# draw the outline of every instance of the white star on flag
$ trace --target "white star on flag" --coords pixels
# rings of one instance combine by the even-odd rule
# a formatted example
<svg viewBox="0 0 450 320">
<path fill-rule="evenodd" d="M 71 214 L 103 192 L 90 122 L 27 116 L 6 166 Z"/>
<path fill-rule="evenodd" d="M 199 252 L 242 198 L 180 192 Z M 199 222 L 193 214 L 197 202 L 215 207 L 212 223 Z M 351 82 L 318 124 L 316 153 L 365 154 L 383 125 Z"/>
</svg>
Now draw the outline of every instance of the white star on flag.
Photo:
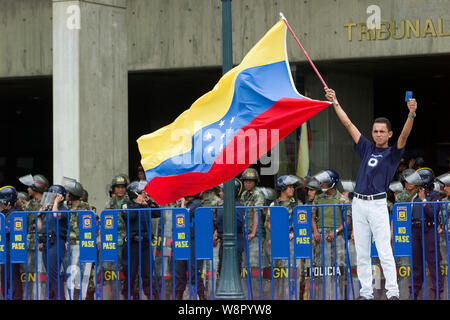
<svg viewBox="0 0 450 320">
<path fill-rule="evenodd" d="M 204 140 L 208 141 L 211 140 L 212 136 L 210 132 L 206 132 L 208 133 L 206 135 L 205 133 Z"/>
</svg>

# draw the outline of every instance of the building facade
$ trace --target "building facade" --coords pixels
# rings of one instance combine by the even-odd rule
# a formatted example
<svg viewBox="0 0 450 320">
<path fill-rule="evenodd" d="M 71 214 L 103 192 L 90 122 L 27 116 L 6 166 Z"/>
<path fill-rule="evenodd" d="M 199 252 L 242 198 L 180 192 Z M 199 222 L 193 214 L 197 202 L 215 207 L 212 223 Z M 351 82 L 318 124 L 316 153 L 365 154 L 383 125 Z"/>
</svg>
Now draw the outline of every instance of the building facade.
<svg viewBox="0 0 450 320">
<path fill-rule="evenodd" d="M 107 185 L 115 174 L 126 173 L 135 179 L 139 156 L 136 139 L 171 122 L 200 96 L 213 88 L 220 77 L 222 60 L 221 0 L 1 0 L 0 6 L 0 102 L 5 120 L 2 125 L 7 147 L 0 151 L 0 183 L 20 186 L 17 177 L 29 173 L 44 173 L 55 183 L 60 183 L 63 176 L 78 179 L 89 192 L 91 202 L 99 208 L 103 207 L 107 197 Z M 412 90 L 420 106 L 414 129 L 406 148 L 406 156 L 412 158 L 420 156 L 439 173 L 447 171 L 450 140 L 447 127 L 449 116 L 448 100 L 444 96 L 450 81 L 450 0 L 381 0 L 376 2 L 365 0 L 232 0 L 233 36 L 233 61 L 237 65 L 249 50 L 279 18 L 282 11 L 321 73 L 328 86 L 335 89 L 342 105 L 362 133 L 369 137 L 373 117 L 386 116 L 392 120 L 395 139 L 399 134 L 408 113 L 404 100 L 405 90 Z M 359 160 L 353 151 L 351 139 L 330 107 L 311 119 L 312 145 L 310 156 L 312 174 L 327 167 L 337 170 L 343 178 L 354 179 L 359 165 Z M 311 98 L 324 99 L 323 86 L 307 62 L 292 36 L 288 34 L 288 54 L 297 88 Z M 281 145 L 281 171 L 291 171 L 295 166 L 298 140 L 295 133 Z"/>
</svg>

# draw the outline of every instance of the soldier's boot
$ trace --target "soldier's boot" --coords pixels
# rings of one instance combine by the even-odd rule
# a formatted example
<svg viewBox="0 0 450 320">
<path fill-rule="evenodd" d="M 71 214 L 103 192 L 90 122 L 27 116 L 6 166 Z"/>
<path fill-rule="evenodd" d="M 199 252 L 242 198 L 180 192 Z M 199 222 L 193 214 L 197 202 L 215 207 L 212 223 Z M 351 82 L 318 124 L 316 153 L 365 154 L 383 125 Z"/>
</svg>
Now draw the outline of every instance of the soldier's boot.
<svg viewBox="0 0 450 320">
<path fill-rule="evenodd" d="M 86 295 L 86 300 L 94 300 L 95 289 L 89 288 L 88 289 Z"/>
<path fill-rule="evenodd" d="M 178 300 L 183 300 L 183 295 L 184 291 L 182 290 L 176 290 L 175 293 L 175 299 Z"/>
<path fill-rule="evenodd" d="M 152 299 L 155 300 L 160 300 L 159 292 L 158 291 L 155 285 L 155 283 L 153 283 L 152 290 L 152 297 L 153 295 Z"/>
</svg>

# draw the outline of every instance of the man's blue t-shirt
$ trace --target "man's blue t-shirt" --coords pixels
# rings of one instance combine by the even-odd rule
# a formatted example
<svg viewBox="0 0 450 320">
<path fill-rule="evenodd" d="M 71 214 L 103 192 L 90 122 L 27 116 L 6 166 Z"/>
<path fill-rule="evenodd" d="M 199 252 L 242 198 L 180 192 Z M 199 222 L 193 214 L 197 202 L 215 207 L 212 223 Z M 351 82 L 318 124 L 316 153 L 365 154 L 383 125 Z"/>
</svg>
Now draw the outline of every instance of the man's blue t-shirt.
<svg viewBox="0 0 450 320">
<path fill-rule="evenodd" d="M 386 148 L 379 148 L 362 135 L 361 136 L 358 143 L 354 145 L 354 149 L 361 158 L 361 163 L 356 181 L 355 192 L 364 195 L 371 195 L 386 192 L 397 169 L 404 151 L 404 148 L 400 149 L 397 148 L 397 143 L 390 147 Z"/>
</svg>

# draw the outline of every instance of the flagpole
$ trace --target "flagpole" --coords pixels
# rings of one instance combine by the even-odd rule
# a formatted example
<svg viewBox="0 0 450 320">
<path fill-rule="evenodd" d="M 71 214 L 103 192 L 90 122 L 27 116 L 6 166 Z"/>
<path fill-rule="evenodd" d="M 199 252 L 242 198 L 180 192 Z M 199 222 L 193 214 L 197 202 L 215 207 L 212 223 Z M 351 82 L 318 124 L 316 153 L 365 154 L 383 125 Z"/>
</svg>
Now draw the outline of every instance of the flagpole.
<svg viewBox="0 0 450 320">
<path fill-rule="evenodd" d="M 323 84 L 325 88 L 328 88 L 327 84 L 325 82 L 319 72 L 310 58 L 308 54 L 302 45 L 291 27 L 288 22 L 284 15 L 280 11 L 280 16 L 283 20 L 291 33 L 299 46 L 303 52 L 309 62 L 320 80 Z"/>
<path fill-rule="evenodd" d="M 218 282 L 217 291 L 215 297 L 218 299 L 244 299 L 244 295 L 242 287 L 240 273 L 238 267 L 236 241 L 236 235 L 235 194 L 234 177 L 232 179 L 224 183 L 224 198 L 223 233 L 222 242 L 223 248 L 221 273 Z M 222 0 L 222 30 L 223 60 L 222 64 L 223 74 L 232 69 L 233 65 L 232 40 L 232 27 L 231 4 L 231 0 Z"/>
</svg>

